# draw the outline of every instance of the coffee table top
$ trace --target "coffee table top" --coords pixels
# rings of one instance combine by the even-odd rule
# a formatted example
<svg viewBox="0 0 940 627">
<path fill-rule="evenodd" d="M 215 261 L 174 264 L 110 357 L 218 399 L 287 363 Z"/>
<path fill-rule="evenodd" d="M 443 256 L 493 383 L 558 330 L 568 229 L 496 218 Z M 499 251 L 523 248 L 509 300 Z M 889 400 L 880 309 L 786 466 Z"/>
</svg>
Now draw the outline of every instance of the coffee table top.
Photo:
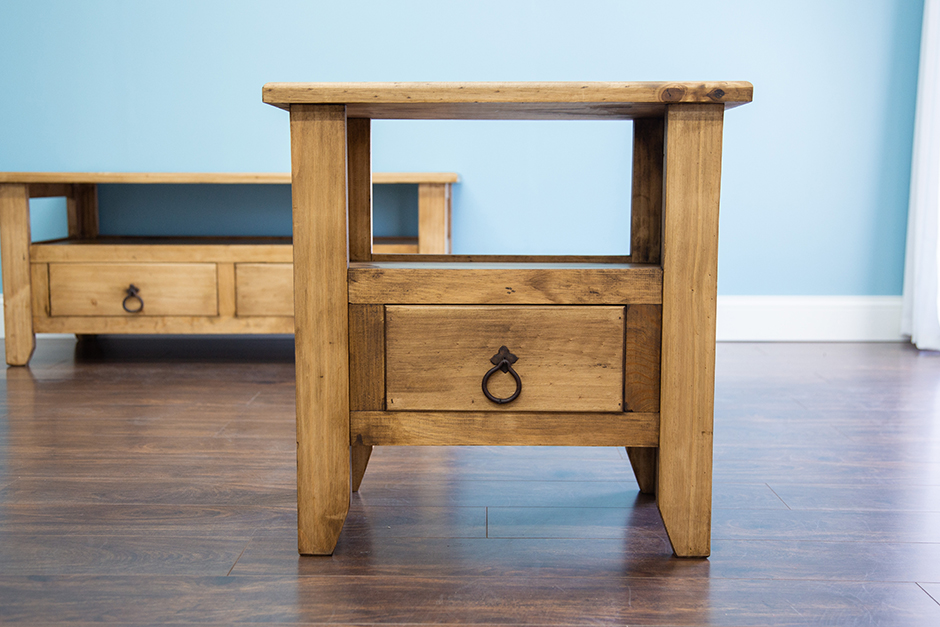
<svg viewBox="0 0 940 627">
<path fill-rule="evenodd" d="M 662 116 L 667 104 L 688 103 L 724 104 L 727 109 L 752 101 L 753 85 L 743 82 L 546 82 L 338 83 L 269 83 L 263 86 L 263 102 L 288 110 L 292 104 L 345 104 L 349 118 L 396 119 L 627 119 Z"/>
</svg>

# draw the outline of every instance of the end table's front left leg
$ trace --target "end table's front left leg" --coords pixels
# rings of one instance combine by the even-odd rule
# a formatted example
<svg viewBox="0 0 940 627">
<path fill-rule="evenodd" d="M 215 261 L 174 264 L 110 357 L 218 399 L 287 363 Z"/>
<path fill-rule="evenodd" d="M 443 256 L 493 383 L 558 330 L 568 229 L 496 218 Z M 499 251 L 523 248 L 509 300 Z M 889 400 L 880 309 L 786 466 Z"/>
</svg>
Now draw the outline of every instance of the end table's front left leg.
<svg viewBox="0 0 940 627">
<path fill-rule="evenodd" d="M 327 555 L 332 553 L 348 512 L 350 496 L 347 266 L 348 268 L 346 165 L 346 118 L 344 105 L 291 105 L 291 128 L 297 418 L 298 524 L 299 553 Z"/>
<path fill-rule="evenodd" d="M 29 190 L 26 184 L 2 184 L 0 188 L 0 254 L 2 258 L 2 272 L 5 330 L 5 344 L 6 360 L 9 365 L 22 366 L 28 364 L 35 347 L 35 335 L 33 331 L 30 262 Z"/>
<path fill-rule="evenodd" d="M 662 340 L 660 426 L 657 496 L 660 511 L 675 553 L 683 557 L 706 557 L 710 554 L 713 417 L 714 398 L 718 243 L 718 221 L 723 112 L 722 104 L 668 105 L 666 121 L 666 147 L 664 197 Z"/>
</svg>

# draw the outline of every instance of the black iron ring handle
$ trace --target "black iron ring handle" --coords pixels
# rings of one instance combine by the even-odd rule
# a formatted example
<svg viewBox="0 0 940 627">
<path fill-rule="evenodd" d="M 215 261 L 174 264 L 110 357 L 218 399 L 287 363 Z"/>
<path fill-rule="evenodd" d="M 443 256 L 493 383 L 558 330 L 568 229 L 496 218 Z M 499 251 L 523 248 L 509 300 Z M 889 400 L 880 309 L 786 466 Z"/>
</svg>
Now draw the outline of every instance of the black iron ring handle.
<svg viewBox="0 0 940 627">
<path fill-rule="evenodd" d="M 502 346 L 497 354 L 491 359 L 491 363 L 495 363 L 494 367 L 487 371 L 482 380 L 482 390 L 487 399 L 497 404 L 505 404 L 511 402 L 517 398 L 521 392 L 522 386 L 521 378 L 511 366 L 519 359 L 510 352 L 507 347 Z M 490 393 L 488 389 L 488 383 L 491 376 L 496 372 L 500 370 L 505 373 L 509 373 L 515 381 L 515 391 L 509 397 L 501 398 L 495 396 Z"/>
<path fill-rule="evenodd" d="M 122 306 L 125 311 L 129 313 L 138 313 L 142 311 L 144 307 L 144 302 L 139 294 L 140 289 L 132 284 L 126 289 L 126 296 L 122 302 Z M 135 309 L 131 309 L 128 305 L 129 301 L 133 302 L 135 299 L 140 305 Z"/>
</svg>

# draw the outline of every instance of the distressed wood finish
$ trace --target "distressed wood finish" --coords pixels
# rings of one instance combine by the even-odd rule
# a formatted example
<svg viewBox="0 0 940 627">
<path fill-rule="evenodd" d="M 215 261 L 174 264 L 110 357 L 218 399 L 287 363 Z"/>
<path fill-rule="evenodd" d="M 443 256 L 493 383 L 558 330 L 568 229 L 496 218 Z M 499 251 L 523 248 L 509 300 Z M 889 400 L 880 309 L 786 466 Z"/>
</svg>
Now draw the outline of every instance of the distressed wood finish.
<svg viewBox="0 0 940 627">
<path fill-rule="evenodd" d="M 385 412 L 352 412 L 350 420 L 350 442 L 371 445 L 470 446 L 517 445 L 532 446 L 654 446 L 658 439 L 659 415 L 654 413 L 613 413 L 503 412 L 410 412 L 389 411 Z"/>
<path fill-rule="evenodd" d="M 34 317 L 47 317 L 51 315 L 49 293 L 49 268 L 48 264 L 30 264 L 31 278 L 32 309 Z"/>
<path fill-rule="evenodd" d="M 664 146 L 664 118 L 637 119 L 633 124 L 634 130 L 633 171 L 631 215 L 631 244 L 630 249 L 632 260 L 636 263 L 648 263 L 659 264 L 661 259 L 662 232 L 663 172 Z"/>
<path fill-rule="evenodd" d="M 218 300 L 217 268 L 215 264 L 50 264 L 49 271 L 50 299 L 52 316 L 213 316 L 218 315 Z M 122 306 L 129 285 L 138 286 L 144 306 L 140 313 L 128 313 Z"/>
<path fill-rule="evenodd" d="M 419 231 L 418 253 L 425 254 L 449 254 L 451 247 L 450 226 L 451 210 L 449 185 L 424 183 L 418 186 L 419 198 L 418 202 L 419 214 Z"/>
<path fill-rule="evenodd" d="M 658 304 L 662 297 L 662 269 L 654 266 L 615 267 L 598 265 L 591 266 L 565 265 L 481 264 L 441 264 L 439 268 L 430 263 L 396 264 L 352 264 L 349 270 L 349 300 L 353 303 L 464 304 L 556 304 L 601 305 L 643 303 Z"/>
<path fill-rule="evenodd" d="M 29 185 L 29 198 L 66 197 L 72 195 L 73 191 L 73 185 L 65 183 L 33 183 Z"/>
<path fill-rule="evenodd" d="M 603 424 L 601 441 L 625 445 L 641 489 L 657 493 L 661 515 L 677 556 L 706 556 L 710 553 L 711 447 L 714 398 L 714 324 L 722 114 L 726 108 L 752 100 L 750 83 L 283 83 L 264 86 L 263 101 L 291 110 L 322 110 L 334 103 L 353 119 L 636 119 L 631 256 L 615 258 L 539 258 L 466 256 L 458 260 L 434 254 L 411 264 L 405 255 L 373 254 L 371 263 L 352 263 L 346 273 L 349 304 L 385 306 L 386 411 L 352 411 L 349 444 L 565 444 L 587 442 L 590 426 Z M 563 369 L 542 381 L 526 372 L 514 412 L 483 400 L 483 391 L 473 392 L 485 365 L 471 379 L 466 364 L 481 360 L 499 344 L 521 354 L 513 369 L 554 362 Z M 606 415 L 618 425 L 655 416 L 659 431 L 611 440 Z M 596 366 L 617 372 L 614 409 L 634 411 L 611 411 L 606 384 L 597 389 L 579 378 Z M 619 323 L 611 330 L 592 329 L 587 310 L 602 311 L 606 304 L 619 312 Z M 525 314 L 543 305 L 560 317 L 582 305 L 575 321 Z M 502 375 L 488 389 L 505 398 L 517 386 Z M 348 331 L 345 319 L 333 322 L 327 332 Z M 592 351 L 604 353 L 587 366 L 582 359 Z M 336 153 L 326 166 L 337 168 L 344 156 Z M 533 359 L 544 343 L 551 358 Z M 573 401 L 580 414 L 560 414 Z M 320 234 L 323 247 L 341 245 Z M 608 342 L 617 346 L 613 361 L 606 352 Z M 336 410 L 322 399 L 319 406 L 327 414 Z M 633 321 L 624 322 L 625 309 L 634 308 Z M 309 436 L 297 433 L 302 446 L 310 447 Z M 355 469 L 351 481 L 358 483 L 362 473 Z M 308 282 L 296 282 L 297 289 L 310 289 Z M 313 211 L 313 203 L 294 212 Z M 338 228 L 332 234 L 345 245 Z M 324 346 L 307 341 L 309 350 Z M 531 416 L 549 419 L 534 424 Z"/>
<path fill-rule="evenodd" d="M 384 307 L 380 305 L 349 305 L 350 411 L 367 410 L 376 410 L 380 411 L 385 409 L 385 314 Z M 372 452 L 372 447 L 352 440 L 350 449 L 351 461 L 351 483 L 353 492 L 358 491 Z"/>
<path fill-rule="evenodd" d="M 27 365 L 35 346 L 31 309 L 32 299 L 30 281 L 30 255 L 29 193 L 27 186 L 22 184 L 0 185 L 0 264 L 2 268 L 4 314 L 6 339 L 5 343 L 6 361 L 9 365 Z"/>
<path fill-rule="evenodd" d="M 346 289 L 346 272 L 348 263 L 347 224 L 346 115 L 344 107 L 295 105 L 290 110 L 292 171 L 297 421 L 298 547 L 301 554 L 332 554 L 349 508 L 350 491 L 348 321 Z"/>
<path fill-rule="evenodd" d="M 268 83 L 262 89 L 263 101 L 285 109 L 297 103 L 345 104 L 349 116 L 377 119 L 628 119 L 661 115 L 665 106 L 671 103 L 720 103 L 724 106 L 734 106 L 751 101 L 753 88 L 748 82 L 586 82 L 412 83 Z"/>
<path fill-rule="evenodd" d="M 662 359 L 661 428 L 657 473 L 657 498 L 660 511 L 676 555 L 704 557 L 710 554 L 712 453 L 718 241 L 718 221 L 722 141 L 723 107 L 715 105 L 682 105 L 668 108 L 666 122 L 666 140 Z"/>
<path fill-rule="evenodd" d="M 236 297 L 236 284 L 235 263 L 221 263 L 216 265 L 217 275 L 218 315 L 223 318 L 231 318 L 235 316 L 237 312 Z"/>
<path fill-rule="evenodd" d="M 662 307 L 658 305 L 630 305 L 626 309 L 624 384 L 624 411 L 649 412 L 658 412 L 660 408 L 660 379 Z"/>
<path fill-rule="evenodd" d="M 284 263 L 240 263 L 235 265 L 236 298 L 238 316 L 292 316 L 294 312 L 293 265 Z"/>
<path fill-rule="evenodd" d="M 636 305 L 627 307 L 626 323 L 624 382 L 624 407 L 626 411 L 639 412 L 659 412 L 661 391 L 660 380 L 662 317 L 662 307 L 654 305 Z M 640 448 L 627 448 L 627 453 L 641 491 L 648 494 L 655 494 L 655 483 L 657 458 L 655 450 Z"/>
<path fill-rule="evenodd" d="M 170 263 L 183 261 L 193 263 L 207 262 L 240 263 L 292 263 L 292 249 L 289 238 L 271 238 L 270 243 L 227 243 L 230 238 L 218 238 L 214 240 L 207 238 L 193 238 L 191 243 L 154 243 L 155 238 L 99 238 L 90 243 L 62 243 L 58 242 L 33 244 L 30 249 L 31 261 L 45 263 L 108 263 L 161 262 Z M 244 238 L 237 239 L 243 242 Z"/>
<path fill-rule="evenodd" d="M 369 261 L 372 257 L 372 209 L 371 128 L 371 119 L 349 119 L 347 125 L 348 204 L 349 236 L 349 256 L 351 261 Z"/>
<path fill-rule="evenodd" d="M 135 173 L 82 173 L 60 172 L 0 172 L 0 183 L 30 184 L 30 197 L 51 196 L 68 196 L 69 188 L 65 185 L 80 184 L 291 184 L 291 173 L 155 173 L 151 172 Z M 372 179 L 374 184 L 388 184 L 455 183 L 459 182 L 459 174 L 446 172 L 432 173 L 408 173 L 372 173 Z M 59 185 L 60 187 L 43 187 L 43 185 Z M 39 193 L 33 194 L 34 188 Z"/>
<path fill-rule="evenodd" d="M 349 353 L 350 375 L 350 409 L 354 411 L 361 410 L 385 410 L 385 345 L 386 341 L 385 328 L 385 308 L 380 305 L 349 305 Z"/>
<path fill-rule="evenodd" d="M 34 328 L 37 333 L 70 333 L 83 335 L 106 334 L 203 334 L 211 335 L 250 334 L 293 334 L 294 324 L 293 316 L 288 317 L 268 316 L 260 317 L 224 318 L 217 316 L 139 316 L 135 317 L 105 316 L 69 316 L 47 317 L 34 313 Z"/>
<path fill-rule="evenodd" d="M 67 198 L 68 233 L 70 238 L 90 239 L 98 236 L 99 228 L 97 185 L 93 184 L 74 184 L 70 193 Z"/>
<path fill-rule="evenodd" d="M 481 306 L 456 307 L 388 306 L 386 310 L 386 395 L 388 410 L 431 410 L 511 412 L 528 411 L 579 411 L 592 412 L 619 411 L 622 407 L 624 308 L 620 307 L 503 307 Z M 505 345 L 519 359 L 512 367 L 522 379 L 522 392 L 516 400 L 501 406 L 488 400 L 482 390 L 482 378 L 494 365 L 490 359 Z M 497 372 L 488 379 L 490 393 L 499 398 L 508 398 L 517 387 L 510 374 Z"/>
</svg>

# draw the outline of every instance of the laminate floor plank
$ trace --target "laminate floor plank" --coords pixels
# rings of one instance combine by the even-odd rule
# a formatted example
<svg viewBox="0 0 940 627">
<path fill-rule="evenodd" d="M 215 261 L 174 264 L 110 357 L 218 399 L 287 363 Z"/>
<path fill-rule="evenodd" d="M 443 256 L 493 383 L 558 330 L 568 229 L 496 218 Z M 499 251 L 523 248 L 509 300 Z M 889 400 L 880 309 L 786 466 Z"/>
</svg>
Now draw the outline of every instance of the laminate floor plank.
<svg viewBox="0 0 940 627">
<path fill-rule="evenodd" d="M 38 620 L 49 622 L 89 620 L 126 624 L 275 622 L 293 624 L 503 624 L 526 625 L 600 623 L 682 625 L 753 625 L 872 624 L 909 627 L 934 626 L 940 618 L 940 607 L 917 584 L 862 584 L 845 582 L 704 580 L 644 578 L 604 580 L 548 577 L 531 580 L 496 577 L 394 579 L 308 576 L 200 577 L 143 575 L 131 577 L 0 577 L 0 619 L 9 624 Z"/>
<path fill-rule="evenodd" d="M 171 574 L 182 575 L 226 576 L 248 544 L 248 538 L 230 537 L 221 538 L 183 537 L 65 535 L 54 537 L 47 535 L 30 535 L 0 531 L 0 575 L 17 575 L 42 576 L 68 574 L 109 575 Z"/>
<path fill-rule="evenodd" d="M 892 512 L 940 512 L 940 485 L 894 486 L 817 485 L 808 490 L 806 485 L 773 483 L 770 488 L 792 509 L 848 510 L 853 511 L 880 510 Z"/>
<path fill-rule="evenodd" d="M 934 512 L 841 511 L 825 510 L 732 510 L 714 509 L 713 514 L 712 539 L 749 540 L 787 540 L 826 541 L 936 543 L 940 543 L 940 513 Z"/>
</svg>

